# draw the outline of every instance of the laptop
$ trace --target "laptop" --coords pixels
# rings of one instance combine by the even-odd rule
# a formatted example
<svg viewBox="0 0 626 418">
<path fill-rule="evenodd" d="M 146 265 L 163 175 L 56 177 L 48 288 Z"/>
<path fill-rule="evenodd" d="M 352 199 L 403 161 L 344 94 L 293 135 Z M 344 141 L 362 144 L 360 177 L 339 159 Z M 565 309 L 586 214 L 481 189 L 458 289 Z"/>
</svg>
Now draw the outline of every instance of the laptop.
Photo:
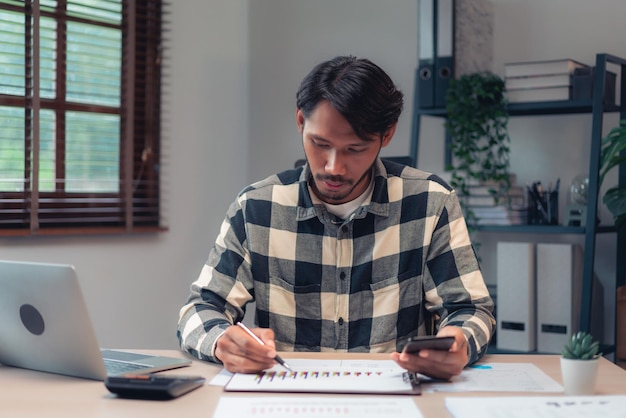
<svg viewBox="0 0 626 418">
<path fill-rule="evenodd" d="M 97 380 L 103 380 L 108 376 L 129 373 L 149 373 L 191 365 L 190 359 L 155 356 L 118 350 L 100 349 L 79 284 L 73 265 L 7 261 L 0 260 L 0 364 L 41 371 Z"/>
</svg>

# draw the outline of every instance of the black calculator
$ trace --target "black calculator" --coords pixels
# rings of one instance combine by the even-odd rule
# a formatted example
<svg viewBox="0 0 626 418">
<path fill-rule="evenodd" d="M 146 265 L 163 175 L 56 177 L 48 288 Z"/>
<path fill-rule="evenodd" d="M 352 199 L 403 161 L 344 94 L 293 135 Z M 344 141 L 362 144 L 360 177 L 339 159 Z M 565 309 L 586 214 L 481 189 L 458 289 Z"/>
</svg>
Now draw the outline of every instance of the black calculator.
<svg viewBox="0 0 626 418">
<path fill-rule="evenodd" d="M 107 389 L 111 392 L 116 394 L 120 397 L 138 399 L 147 399 L 164 400 L 176 398 L 197 388 L 204 384 L 205 378 L 200 376 L 155 374 L 126 374 L 117 376 L 109 376 L 104 382 Z"/>
</svg>

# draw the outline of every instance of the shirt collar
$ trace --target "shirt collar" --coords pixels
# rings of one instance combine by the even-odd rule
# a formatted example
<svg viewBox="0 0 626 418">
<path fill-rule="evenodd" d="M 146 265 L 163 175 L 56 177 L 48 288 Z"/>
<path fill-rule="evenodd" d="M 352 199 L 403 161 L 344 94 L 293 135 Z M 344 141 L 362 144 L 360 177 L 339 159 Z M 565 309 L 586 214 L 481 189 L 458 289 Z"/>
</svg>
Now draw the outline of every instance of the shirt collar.
<svg viewBox="0 0 626 418">
<path fill-rule="evenodd" d="M 369 204 L 360 208 L 355 211 L 353 218 L 364 218 L 368 212 L 381 216 L 389 216 L 389 210 L 388 173 L 381 159 L 377 158 L 374 163 L 374 172 L 373 170 L 374 186 L 371 199 Z M 299 192 L 297 214 L 298 220 L 305 220 L 317 216 L 322 219 L 333 217 L 326 210 L 323 204 L 315 205 L 309 191 L 308 180 L 312 175 L 307 162 L 303 167 L 299 180 Z"/>
</svg>

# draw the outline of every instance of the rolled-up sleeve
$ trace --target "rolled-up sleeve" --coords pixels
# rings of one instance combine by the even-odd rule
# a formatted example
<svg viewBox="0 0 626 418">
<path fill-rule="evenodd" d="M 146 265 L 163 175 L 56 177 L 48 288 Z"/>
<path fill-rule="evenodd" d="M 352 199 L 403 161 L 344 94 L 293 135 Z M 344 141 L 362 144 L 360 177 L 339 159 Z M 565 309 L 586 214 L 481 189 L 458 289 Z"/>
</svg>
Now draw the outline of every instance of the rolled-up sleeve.
<svg viewBox="0 0 626 418">
<path fill-rule="evenodd" d="M 249 258 L 245 249 L 245 237 L 241 203 L 238 199 L 232 204 L 222 225 L 218 237 L 198 278 L 192 283 L 189 297 L 179 313 L 178 328 L 177 335 L 181 349 L 202 360 L 219 362 L 214 353 L 216 341 L 229 326 L 243 319 L 246 304 L 253 299 L 250 289 L 252 284 Z"/>
<path fill-rule="evenodd" d="M 425 280 L 426 307 L 436 319 L 437 329 L 451 325 L 461 327 L 468 342 L 469 364 L 474 363 L 484 355 L 490 342 L 495 325 L 493 313 L 493 302 L 486 287 L 461 209 L 456 193 L 452 192 L 446 198 L 435 227 L 429 247 Z"/>
</svg>

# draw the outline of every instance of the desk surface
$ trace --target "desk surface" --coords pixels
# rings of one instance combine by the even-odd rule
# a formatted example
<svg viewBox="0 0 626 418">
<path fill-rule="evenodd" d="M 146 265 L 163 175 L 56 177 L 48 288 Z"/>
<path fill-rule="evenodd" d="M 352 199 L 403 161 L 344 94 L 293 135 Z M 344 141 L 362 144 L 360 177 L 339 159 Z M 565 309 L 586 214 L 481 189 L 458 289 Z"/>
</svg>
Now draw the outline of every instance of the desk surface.
<svg viewBox="0 0 626 418">
<path fill-rule="evenodd" d="M 107 390 L 102 382 L 0 366 L 0 415 L 4 417 L 34 417 L 38 416 L 71 418 L 76 417 L 129 417 L 148 416 L 152 418 L 167 417 L 191 417 L 196 416 L 211 417 L 221 396 L 251 396 L 259 394 L 224 393 L 221 387 L 208 384 L 181 397 L 170 401 L 149 401 L 118 399 Z M 596 395 L 626 394 L 626 371 L 602 357 L 600 364 L 596 391 Z M 558 382 L 562 382 L 558 355 L 509 355 L 495 354 L 485 356 L 483 361 L 533 363 Z M 423 415 L 427 417 L 451 417 L 443 404 L 447 393 L 429 393 L 413 397 Z M 222 368 L 217 365 L 195 360 L 190 367 L 163 372 L 173 374 L 191 374 L 204 376 L 208 383 Z M 366 358 L 387 359 L 388 355 L 380 354 L 280 353 L 285 358 Z M 486 392 L 454 393 L 454 396 L 542 396 L 536 393 Z M 180 357 L 187 355 L 174 350 L 136 350 L 140 352 L 148 352 Z M 546 393 L 545 396 L 563 395 L 561 393 Z M 284 396 L 284 394 L 264 394 L 264 396 Z M 312 394 L 306 395 L 298 394 L 298 396 L 321 396 Z"/>
</svg>

